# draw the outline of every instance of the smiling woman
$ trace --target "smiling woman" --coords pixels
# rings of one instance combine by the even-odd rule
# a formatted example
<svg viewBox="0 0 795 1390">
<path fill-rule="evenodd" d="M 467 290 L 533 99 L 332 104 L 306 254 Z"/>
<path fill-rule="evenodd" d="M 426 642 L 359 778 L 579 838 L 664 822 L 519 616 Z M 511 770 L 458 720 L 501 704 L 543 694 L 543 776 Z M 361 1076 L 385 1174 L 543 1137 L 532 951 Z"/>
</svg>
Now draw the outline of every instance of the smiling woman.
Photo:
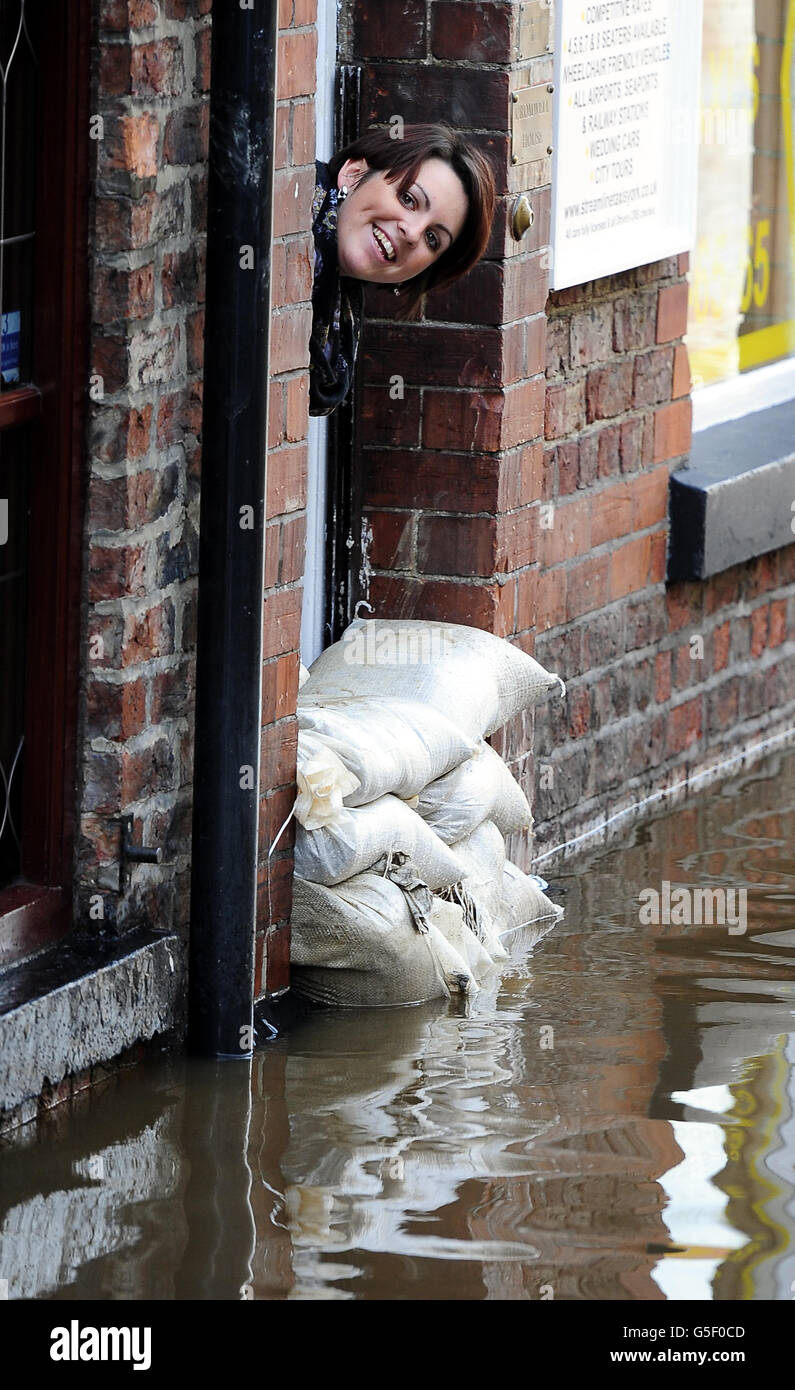
<svg viewBox="0 0 795 1390">
<path fill-rule="evenodd" d="M 393 285 L 399 318 L 415 317 L 424 293 L 449 284 L 467 272 L 481 256 L 488 240 L 495 203 L 494 179 L 487 160 L 455 131 L 440 125 L 406 126 L 401 140 L 386 132 L 374 132 L 360 138 L 325 164 L 319 163 L 312 213 L 315 254 L 312 337 L 310 347 L 310 412 L 315 415 L 330 415 L 350 390 L 361 321 L 361 281 Z"/>
</svg>

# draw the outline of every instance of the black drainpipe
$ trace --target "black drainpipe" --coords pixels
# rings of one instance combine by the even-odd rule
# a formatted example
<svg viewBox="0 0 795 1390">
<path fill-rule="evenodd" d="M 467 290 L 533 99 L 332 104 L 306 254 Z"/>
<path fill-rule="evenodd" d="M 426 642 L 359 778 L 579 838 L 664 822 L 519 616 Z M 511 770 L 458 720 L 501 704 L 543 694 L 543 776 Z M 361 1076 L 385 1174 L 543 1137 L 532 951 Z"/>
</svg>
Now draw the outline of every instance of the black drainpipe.
<svg viewBox="0 0 795 1390">
<path fill-rule="evenodd" d="M 208 1056 L 246 1058 L 252 1054 L 258 826 L 264 549 L 276 53 L 278 0 L 252 0 L 249 7 L 223 0 L 213 5 L 203 414 L 189 974 L 189 1043 L 191 1050 Z"/>
</svg>

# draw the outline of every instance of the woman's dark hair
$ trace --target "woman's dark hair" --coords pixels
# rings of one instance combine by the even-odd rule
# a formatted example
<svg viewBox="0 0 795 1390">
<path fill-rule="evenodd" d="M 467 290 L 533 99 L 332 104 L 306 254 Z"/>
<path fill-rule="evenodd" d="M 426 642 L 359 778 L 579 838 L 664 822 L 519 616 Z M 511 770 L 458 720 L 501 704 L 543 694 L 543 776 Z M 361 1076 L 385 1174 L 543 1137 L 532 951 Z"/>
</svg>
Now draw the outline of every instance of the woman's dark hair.
<svg viewBox="0 0 795 1390">
<path fill-rule="evenodd" d="M 422 297 L 428 291 L 448 285 L 466 273 L 482 255 L 489 237 L 495 204 L 495 186 L 493 174 L 487 159 L 458 132 L 442 124 L 417 124 L 404 126 L 402 138 L 394 138 L 390 131 L 378 130 L 364 135 L 336 154 L 329 163 L 329 171 L 334 181 L 346 160 L 366 160 L 368 167 L 367 179 L 371 171 L 381 171 L 390 182 L 399 182 L 399 192 L 407 192 L 415 180 L 420 167 L 426 159 L 439 158 L 449 164 L 460 179 L 468 199 L 468 211 L 460 234 L 438 259 L 422 272 L 401 285 L 400 318 L 415 317 Z"/>
</svg>

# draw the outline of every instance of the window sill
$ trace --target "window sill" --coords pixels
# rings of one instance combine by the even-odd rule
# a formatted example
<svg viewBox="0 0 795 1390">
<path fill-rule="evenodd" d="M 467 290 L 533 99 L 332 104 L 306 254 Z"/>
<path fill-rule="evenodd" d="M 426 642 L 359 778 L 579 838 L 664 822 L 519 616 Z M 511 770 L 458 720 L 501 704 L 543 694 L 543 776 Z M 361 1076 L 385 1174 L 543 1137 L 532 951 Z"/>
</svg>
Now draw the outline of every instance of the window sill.
<svg viewBox="0 0 795 1390">
<path fill-rule="evenodd" d="M 694 436 L 688 466 L 671 475 L 669 504 L 670 526 L 668 581 L 706 579 L 737 564 L 795 542 L 793 502 L 795 498 L 795 400 L 702 430 Z"/>
</svg>

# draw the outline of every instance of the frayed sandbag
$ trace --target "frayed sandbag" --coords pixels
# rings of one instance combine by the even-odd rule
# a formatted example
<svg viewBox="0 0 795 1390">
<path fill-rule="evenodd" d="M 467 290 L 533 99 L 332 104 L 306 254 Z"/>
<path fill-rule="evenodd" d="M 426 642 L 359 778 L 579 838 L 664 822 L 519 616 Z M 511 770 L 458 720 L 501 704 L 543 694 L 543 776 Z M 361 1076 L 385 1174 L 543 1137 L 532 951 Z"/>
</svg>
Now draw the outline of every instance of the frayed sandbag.
<svg viewBox="0 0 795 1390">
<path fill-rule="evenodd" d="M 475 754 L 442 777 L 426 786 L 419 796 L 417 810 L 445 843 L 451 845 L 467 836 L 485 820 L 493 821 L 502 836 L 532 828 L 533 818 L 527 798 L 502 759 L 489 745 L 482 741 Z"/>
<path fill-rule="evenodd" d="M 514 931 L 530 932 L 529 944 L 533 944 L 554 927 L 565 910 L 551 901 L 530 876 L 523 873 L 516 865 L 506 860 L 503 871 L 503 886 L 500 934 L 504 936 Z"/>
<path fill-rule="evenodd" d="M 310 676 L 300 692 L 303 706 L 374 696 L 403 697 L 417 700 L 448 716 L 475 740 L 491 734 L 514 716 L 565 687 L 562 680 L 508 641 L 479 629 L 457 624 L 411 620 L 356 619 L 346 630 L 341 640 L 322 652 L 310 669 Z"/>
<path fill-rule="evenodd" d="M 343 798 L 359 787 L 359 779 L 347 769 L 342 761 L 325 740 L 309 731 L 298 730 L 298 741 L 296 778 L 298 794 L 293 809 L 297 821 L 308 830 L 315 830 L 338 819 L 343 809 Z"/>
<path fill-rule="evenodd" d="M 406 799 L 416 796 L 429 782 L 434 781 L 471 756 L 476 746 L 444 712 L 413 699 L 379 696 L 342 699 L 334 698 L 323 704 L 306 704 L 303 697 L 311 685 L 311 677 L 298 700 L 299 757 L 302 737 L 310 733 L 317 739 L 321 738 L 358 781 L 357 788 L 344 796 L 345 804 L 352 807 L 366 804 L 389 792 Z"/>
<path fill-rule="evenodd" d="M 464 866 L 464 876 L 459 883 L 441 891 L 443 896 L 460 905 L 472 930 L 479 938 L 494 960 L 505 959 L 508 953 L 499 939 L 502 921 L 503 872 L 505 861 L 505 849 L 503 837 L 492 821 L 483 821 L 474 831 L 451 847 L 457 859 Z"/>
<path fill-rule="evenodd" d="M 476 990 L 476 982 L 466 962 L 433 922 L 434 902 L 428 893 L 427 912 L 412 910 L 408 894 L 390 878 L 365 872 L 334 888 L 294 879 L 291 943 L 291 981 L 296 992 L 316 1002 L 343 1007 L 380 1007 L 418 1003 Z"/>
<path fill-rule="evenodd" d="M 296 829 L 295 854 L 295 871 L 300 877 L 316 883 L 332 886 L 370 869 L 384 856 L 401 852 L 410 860 L 419 878 L 434 891 L 462 878 L 462 864 L 416 812 L 395 796 L 386 795 L 367 805 L 349 809 L 344 808 L 334 822 L 315 830 L 308 830 L 299 824 Z"/>
</svg>

